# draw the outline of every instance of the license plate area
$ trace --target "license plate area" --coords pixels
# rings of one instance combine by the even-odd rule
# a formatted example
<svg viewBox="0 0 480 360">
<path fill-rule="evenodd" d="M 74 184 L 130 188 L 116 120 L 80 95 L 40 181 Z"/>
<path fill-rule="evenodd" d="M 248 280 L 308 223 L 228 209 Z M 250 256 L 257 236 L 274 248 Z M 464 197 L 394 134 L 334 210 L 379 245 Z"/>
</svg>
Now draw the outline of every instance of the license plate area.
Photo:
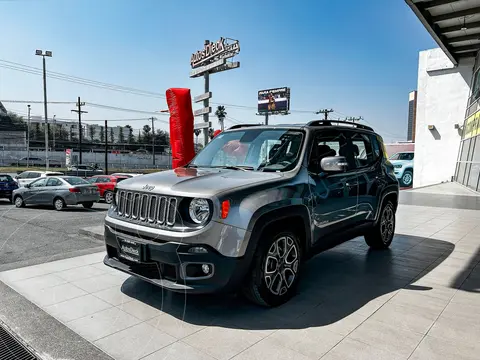
<svg viewBox="0 0 480 360">
<path fill-rule="evenodd" d="M 144 244 L 125 238 L 117 237 L 117 239 L 119 246 L 119 256 L 127 260 L 135 262 L 142 262 L 144 258 Z"/>
</svg>

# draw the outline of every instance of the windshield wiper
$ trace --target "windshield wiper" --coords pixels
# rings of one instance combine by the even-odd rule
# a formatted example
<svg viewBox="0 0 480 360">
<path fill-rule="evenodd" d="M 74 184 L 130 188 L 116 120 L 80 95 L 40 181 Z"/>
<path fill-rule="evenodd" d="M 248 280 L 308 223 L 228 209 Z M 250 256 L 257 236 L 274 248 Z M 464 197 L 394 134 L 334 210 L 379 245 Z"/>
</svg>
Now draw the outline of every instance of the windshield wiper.
<svg viewBox="0 0 480 360">
<path fill-rule="evenodd" d="M 225 166 L 216 166 L 213 168 L 218 168 L 234 170 L 241 170 L 243 171 L 254 170 L 254 168 L 250 166 L 241 166 L 227 165 Z"/>
</svg>

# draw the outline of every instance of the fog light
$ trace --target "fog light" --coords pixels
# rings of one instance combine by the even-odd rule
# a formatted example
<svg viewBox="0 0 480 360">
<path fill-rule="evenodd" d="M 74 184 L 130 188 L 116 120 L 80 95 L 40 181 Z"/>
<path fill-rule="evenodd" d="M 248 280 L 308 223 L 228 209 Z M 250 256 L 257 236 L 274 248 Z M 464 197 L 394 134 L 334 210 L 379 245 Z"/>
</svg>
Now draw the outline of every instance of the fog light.
<svg viewBox="0 0 480 360">
<path fill-rule="evenodd" d="M 201 267 L 204 274 L 207 275 L 210 273 L 210 266 L 207 264 L 203 264 L 202 267 Z"/>
<path fill-rule="evenodd" d="M 200 253 L 207 253 L 207 249 L 203 247 L 193 247 L 188 250 L 189 253 L 195 253 L 199 254 Z"/>
</svg>

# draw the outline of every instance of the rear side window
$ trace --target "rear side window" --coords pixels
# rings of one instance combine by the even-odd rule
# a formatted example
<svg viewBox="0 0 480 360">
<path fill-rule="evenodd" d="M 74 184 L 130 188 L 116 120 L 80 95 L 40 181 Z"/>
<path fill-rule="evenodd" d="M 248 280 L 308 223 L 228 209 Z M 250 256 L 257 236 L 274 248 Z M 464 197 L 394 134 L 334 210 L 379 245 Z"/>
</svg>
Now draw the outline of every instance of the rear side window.
<svg viewBox="0 0 480 360">
<path fill-rule="evenodd" d="M 47 182 L 46 186 L 60 186 L 64 184 L 59 179 L 55 178 L 49 178 Z"/>
<path fill-rule="evenodd" d="M 35 172 L 31 172 L 28 174 L 28 178 L 36 178 L 41 177 L 41 173 Z"/>
<path fill-rule="evenodd" d="M 359 133 L 354 133 L 351 138 L 356 166 L 358 168 L 366 167 L 371 165 L 375 162 L 375 158 L 372 145 L 371 138 L 367 134 Z"/>
<path fill-rule="evenodd" d="M 380 158 L 381 158 L 381 150 L 380 145 L 378 141 L 376 136 L 372 135 L 370 138 L 372 144 L 374 159 L 377 160 Z"/>
<path fill-rule="evenodd" d="M 63 179 L 71 185 L 89 185 L 89 182 L 88 182 L 83 179 L 79 177 L 64 177 Z"/>
</svg>

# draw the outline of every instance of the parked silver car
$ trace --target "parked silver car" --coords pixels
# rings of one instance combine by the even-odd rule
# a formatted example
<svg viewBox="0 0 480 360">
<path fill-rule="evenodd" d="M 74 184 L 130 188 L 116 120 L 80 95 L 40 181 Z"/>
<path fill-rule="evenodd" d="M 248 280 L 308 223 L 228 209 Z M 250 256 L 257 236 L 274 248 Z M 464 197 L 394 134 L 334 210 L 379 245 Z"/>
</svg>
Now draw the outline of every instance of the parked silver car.
<svg viewBox="0 0 480 360">
<path fill-rule="evenodd" d="M 78 177 L 72 176 L 53 176 L 51 177 L 43 177 L 14 191 L 13 194 L 13 200 L 16 206 L 20 208 L 26 205 L 53 205 L 56 210 L 62 210 L 68 205 L 82 205 L 86 208 L 91 208 L 95 202 L 99 202 L 100 195 L 97 187 Z"/>
</svg>

